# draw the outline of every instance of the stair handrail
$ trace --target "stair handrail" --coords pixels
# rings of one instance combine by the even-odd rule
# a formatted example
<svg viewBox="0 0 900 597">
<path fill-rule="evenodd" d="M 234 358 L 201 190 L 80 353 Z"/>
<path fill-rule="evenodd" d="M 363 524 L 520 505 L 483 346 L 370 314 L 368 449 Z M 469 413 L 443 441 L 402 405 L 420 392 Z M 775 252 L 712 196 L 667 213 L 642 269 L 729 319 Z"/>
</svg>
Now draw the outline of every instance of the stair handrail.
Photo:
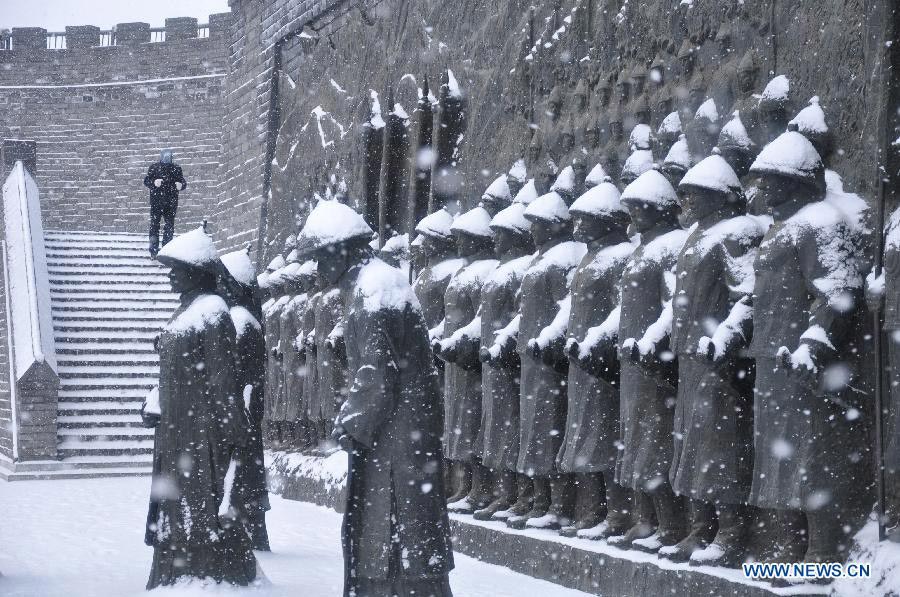
<svg viewBox="0 0 900 597">
<path fill-rule="evenodd" d="M 36 364 L 45 364 L 58 375 L 56 359 L 51 308 L 48 283 L 49 279 L 40 209 L 39 194 L 36 183 L 21 161 L 17 161 L 3 187 L 3 199 L 5 236 L 7 243 L 6 259 L 10 276 L 7 280 L 7 292 L 10 296 L 9 324 L 13 330 L 15 373 L 18 381 Z M 16 293 L 16 288 L 22 288 L 26 297 Z M 24 306 L 28 314 L 22 312 Z"/>
</svg>

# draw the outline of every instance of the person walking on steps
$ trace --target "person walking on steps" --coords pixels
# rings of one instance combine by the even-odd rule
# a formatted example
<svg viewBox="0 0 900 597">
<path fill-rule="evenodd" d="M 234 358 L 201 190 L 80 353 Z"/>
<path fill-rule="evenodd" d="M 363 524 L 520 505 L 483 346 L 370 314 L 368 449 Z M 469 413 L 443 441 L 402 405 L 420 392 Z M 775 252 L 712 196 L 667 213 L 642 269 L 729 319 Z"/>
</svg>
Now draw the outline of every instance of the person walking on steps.
<svg viewBox="0 0 900 597">
<path fill-rule="evenodd" d="M 144 180 L 144 184 L 150 191 L 149 253 L 155 258 L 159 250 L 160 244 L 159 240 L 160 218 L 164 221 L 162 244 L 164 246 L 172 239 L 174 232 L 174 222 L 178 204 L 179 193 L 187 186 L 181 167 L 174 162 L 174 155 L 172 149 L 163 149 L 160 154 L 160 160 L 150 166 Z"/>
</svg>

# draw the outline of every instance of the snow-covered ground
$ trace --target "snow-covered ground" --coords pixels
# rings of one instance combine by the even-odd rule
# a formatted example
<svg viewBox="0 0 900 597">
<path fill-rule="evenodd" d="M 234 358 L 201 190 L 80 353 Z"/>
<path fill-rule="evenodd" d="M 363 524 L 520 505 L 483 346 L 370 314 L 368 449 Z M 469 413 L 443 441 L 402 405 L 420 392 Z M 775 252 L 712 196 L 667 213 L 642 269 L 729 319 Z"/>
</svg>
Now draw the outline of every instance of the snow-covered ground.
<svg viewBox="0 0 900 597">
<path fill-rule="evenodd" d="M 48 481 L 0 482 L 0 594 L 5 597 L 112 597 L 142 595 L 150 565 L 152 550 L 143 544 L 143 531 L 149 488 L 149 477 L 135 478 Z M 180 597 L 216 593 L 274 596 L 332 597 L 341 595 L 343 573 L 340 540 L 340 515 L 328 509 L 271 496 L 273 508 L 268 519 L 273 553 L 259 554 L 260 564 L 269 580 L 257 587 L 242 589 L 191 586 L 153 592 Z M 519 597 L 523 594 L 538 594 L 542 597 L 577 597 L 585 594 L 456 554 L 457 569 L 451 574 L 451 586 L 458 597 Z"/>
</svg>

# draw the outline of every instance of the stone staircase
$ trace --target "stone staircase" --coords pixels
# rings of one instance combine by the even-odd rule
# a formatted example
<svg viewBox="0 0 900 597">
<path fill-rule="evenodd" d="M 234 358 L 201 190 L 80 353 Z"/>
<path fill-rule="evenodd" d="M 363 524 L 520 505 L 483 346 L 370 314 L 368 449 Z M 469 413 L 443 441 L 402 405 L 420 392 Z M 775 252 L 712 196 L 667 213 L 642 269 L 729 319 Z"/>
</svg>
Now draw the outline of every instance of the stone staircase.
<svg viewBox="0 0 900 597">
<path fill-rule="evenodd" d="M 148 256 L 146 236 L 137 234 L 46 231 L 45 240 L 60 386 L 58 409 L 58 454 L 63 469 L 42 476 L 117 476 L 150 473 L 153 445 L 153 430 L 142 428 L 139 412 L 144 396 L 157 382 L 159 369 L 153 341 L 179 302 L 169 288 L 166 269 Z"/>
</svg>

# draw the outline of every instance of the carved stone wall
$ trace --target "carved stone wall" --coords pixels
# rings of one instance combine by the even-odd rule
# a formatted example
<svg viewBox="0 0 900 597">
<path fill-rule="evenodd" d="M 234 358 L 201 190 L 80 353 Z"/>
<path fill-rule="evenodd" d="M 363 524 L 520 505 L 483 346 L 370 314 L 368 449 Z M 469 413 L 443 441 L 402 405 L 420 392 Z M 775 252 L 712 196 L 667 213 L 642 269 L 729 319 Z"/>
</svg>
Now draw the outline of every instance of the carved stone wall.
<svg viewBox="0 0 900 597">
<path fill-rule="evenodd" d="M 720 127 L 736 108 L 751 121 L 766 83 L 779 74 L 789 79 L 787 114 L 791 117 L 817 95 L 835 139 L 829 165 L 844 177 L 845 187 L 871 200 L 876 196 L 876 160 L 879 138 L 879 115 L 887 114 L 882 65 L 889 2 L 787 0 L 704 1 L 558 0 L 537 5 L 519 0 L 442 2 L 435 0 L 385 0 L 347 14 L 330 33 L 301 36 L 285 46 L 266 242 L 274 251 L 315 194 L 345 193 L 358 205 L 364 196 L 365 122 L 370 120 L 373 92 L 377 93 L 384 121 L 395 108 L 387 103 L 390 92 L 415 127 L 417 94 L 427 74 L 432 94 L 438 97 L 441 77 L 450 68 L 465 97 L 467 126 L 459 152 L 463 204 L 471 205 L 496 175 L 507 170 L 517 157 L 526 157 L 533 133 L 538 130 L 542 153 L 563 168 L 586 145 L 585 130 L 592 126 L 613 132 L 608 120 L 622 121 L 621 153 L 634 123 L 648 120 L 654 132 L 669 110 L 680 110 L 685 129 L 704 99 L 715 98 Z M 765 144 L 765 130 L 748 126 L 756 143 Z M 599 149 L 588 151 L 588 162 L 610 145 L 602 138 Z M 625 80 L 638 94 L 623 95 Z"/>
</svg>

